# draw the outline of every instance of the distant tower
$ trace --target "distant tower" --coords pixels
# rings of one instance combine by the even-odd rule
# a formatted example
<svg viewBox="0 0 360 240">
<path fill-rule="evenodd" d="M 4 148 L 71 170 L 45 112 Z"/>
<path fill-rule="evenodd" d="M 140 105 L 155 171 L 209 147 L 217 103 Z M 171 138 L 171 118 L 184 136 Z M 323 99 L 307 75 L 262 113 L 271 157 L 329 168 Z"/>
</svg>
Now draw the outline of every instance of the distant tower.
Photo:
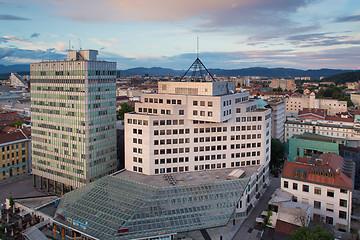
<svg viewBox="0 0 360 240">
<path fill-rule="evenodd" d="M 57 192 L 63 192 L 83 185 L 117 170 L 116 143 L 116 62 L 97 61 L 98 52 L 94 50 L 83 50 L 79 51 L 69 50 L 66 61 L 50 61 L 30 64 L 31 78 L 32 139 L 33 172 L 34 176 L 40 176 L 41 186 L 53 186 Z"/>
</svg>

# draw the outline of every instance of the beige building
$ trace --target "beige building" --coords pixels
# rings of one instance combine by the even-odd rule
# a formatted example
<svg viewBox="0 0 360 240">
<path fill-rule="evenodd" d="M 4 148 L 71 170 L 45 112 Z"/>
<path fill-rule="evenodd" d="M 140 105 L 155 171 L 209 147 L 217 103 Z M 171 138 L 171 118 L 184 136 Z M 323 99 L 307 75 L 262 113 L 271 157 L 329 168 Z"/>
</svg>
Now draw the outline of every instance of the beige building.
<svg viewBox="0 0 360 240">
<path fill-rule="evenodd" d="M 301 110 L 304 108 L 326 109 L 327 109 L 329 115 L 334 115 L 337 113 L 346 112 L 347 110 L 347 102 L 345 101 L 340 101 L 336 99 L 319 99 L 315 98 L 315 93 L 308 94 L 310 95 L 290 96 L 290 97 L 286 99 L 286 112 L 288 113 L 297 114 L 299 110 Z"/>
<path fill-rule="evenodd" d="M 33 172 L 34 176 L 40 177 L 40 187 L 46 187 L 57 192 L 64 192 L 84 185 L 117 170 L 116 141 L 116 62 L 97 61 L 97 50 L 81 50 L 79 51 L 68 51 L 67 60 L 59 61 L 49 61 L 30 64 L 31 82 L 32 140 Z"/>
<path fill-rule="evenodd" d="M 130 171 L 138 172 L 149 175 L 157 174 L 238 167 L 267 165 L 270 159 L 270 140 L 271 110 L 257 110 L 257 101 L 250 101 L 248 92 L 234 93 L 234 82 L 159 82 L 159 94 L 142 94 L 142 102 L 136 104 L 134 113 L 125 114 L 125 139 L 132 139 L 127 141 L 125 149 L 126 169 Z"/>
<path fill-rule="evenodd" d="M 285 101 L 283 100 L 279 101 L 275 100 L 268 100 L 267 102 L 271 108 L 272 110 L 272 138 L 274 138 L 278 139 L 282 142 L 284 142 L 284 133 L 285 113 Z"/>
<path fill-rule="evenodd" d="M 360 94 L 359 92 L 357 93 L 351 93 L 351 100 L 355 106 L 360 107 Z"/>
<path fill-rule="evenodd" d="M 271 88 L 281 88 L 284 92 L 285 90 L 289 91 L 293 91 L 296 90 L 296 86 L 295 81 L 294 79 L 272 79 L 270 85 Z"/>
<path fill-rule="evenodd" d="M 148 175 L 171 175 L 177 178 L 175 174 L 183 173 L 192 181 L 193 172 L 199 172 L 204 178 L 208 175 L 200 173 L 204 171 L 210 173 L 214 171 L 223 170 L 230 174 L 233 169 L 242 169 L 242 176 L 250 177 L 249 184 L 236 209 L 237 216 L 246 216 L 250 207 L 255 206 L 258 198 L 263 192 L 265 187 L 269 180 L 269 170 L 271 135 L 271 109 L 257 109 L 257 101 L 249 100 L 249 92 L 235 92 L 235 82 L 159 82 L 159 93 L 145 93 L 141 95 L 142 102 L 136 103 L 135 112 L 125 114 L 125 170 Z"/>
</svg>

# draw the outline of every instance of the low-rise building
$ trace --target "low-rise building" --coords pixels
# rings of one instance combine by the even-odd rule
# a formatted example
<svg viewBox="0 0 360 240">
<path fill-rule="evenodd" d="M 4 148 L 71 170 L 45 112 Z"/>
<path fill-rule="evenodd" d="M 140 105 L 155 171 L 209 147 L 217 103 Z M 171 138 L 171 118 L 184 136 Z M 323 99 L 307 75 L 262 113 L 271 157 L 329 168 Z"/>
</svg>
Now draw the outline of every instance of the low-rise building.
<svg viewBox="0 0 360 240">
<path fill-rule="evenodd" d="M 4 127 L 0 133 L 0 179 L 4 179 L 27 172 L 31 170 L 31 140 L 30 131 L 24 127 L 24 129 L 11 127 Z"/>
<path fill-rule="evenodd" d="M 296 90 L 296 86 L 295 81 L 294 79 L 272 79 L 270 85 L 271 88 L 280 88 L 284 91 L 292 91 Z"/>
<path fill-rule="evenodd" d="M 340 101 L 336 99 L 327 99 L 329 98 L 321 99 L 317 99 L 315 95 L 315 93 L 311 93 L 307 95 L 293 96 L 288 97 L 286 101 L 286 112 L 293 114 L 297 114 L 298 112 L 304 108 L 327 109 L 329 115 L 334 115 L 337 113 L 346 112 L 347 110 L 347 101 Z"/>
<path fill-rule="evenodd" d="M 339 145 L 344 143 L 344 140 L 330 137 L 323 136 L 316 134 L 305 132 L 300 135 L 294 135 L 290 138 L 289 143 L 289 152 L 287 160 L 294 162 L 296 161 L 297 157 L 301 157 L 310 158 L 314 155 L 320 155 L 324 153 L 332 153 L 339 154 Z"/>
<path fill-rule="evenodd" d="M 282 173 L 281 184 L 282 189 L 294 195 L 294 200 L 311 206 L 313 210 L 312 221 L 326 223 L 334 226 L 337 230 L 349 232 L 351 224 L 351 217 L 352 195 L 354 178 L 345 174 L 346 170 L 343 167 L 343 160 L 339 155 L 332 153 L 326 153 L 312 161 L 307 161 L 307 159 L 298 159 L 302 162 L 286 162 Z"/>
<path fill-rule="evenodd" d="M 285 123 L 285 141 L 287 141 L 295 134 L 301 134 L 305 132 L 326 136 L 337 138 L 341 138 L 349 140 L 354 140 L 359 139 L 360 135 L 360 123 L 357 118 L 347 117 L 327 116 L 325 110 L 315 109 L 304 109 L 303 111 L 299 111 L 299 115 L 295 117 L 296 116 L 287 116 Z"/>
</svg>

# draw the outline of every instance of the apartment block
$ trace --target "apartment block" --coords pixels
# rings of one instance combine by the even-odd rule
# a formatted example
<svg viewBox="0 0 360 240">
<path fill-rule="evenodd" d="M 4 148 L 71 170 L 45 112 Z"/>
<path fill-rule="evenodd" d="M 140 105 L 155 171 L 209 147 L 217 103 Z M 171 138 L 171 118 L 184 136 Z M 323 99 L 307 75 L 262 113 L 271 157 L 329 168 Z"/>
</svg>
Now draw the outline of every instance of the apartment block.
<svg viewBox="0 0 360 240">
<path fill-rule="evenodd" d="M 31 160 L 31 139 L 30 132 L 26 129 L 15 128 L 9 127 L 4 127 L 0 133 L 0 179 L 9 178 L 16 175 L 30 171 L 29 167 Z"/>
<path fill-rule="evenodd" d="M 289 91 L 293 91 L 296 90 L 296 86 L 295 81 L 294 79 L 272 79 L 270 85 L 268 85 L 272 88 L 281 88 L 284 92 L 285 90 Z"/>
<path fill-rule="evenodd" d="M 315 97 L 315 93 L 311 93 L 307 95 L 304 94 L 299 96 L 290 96 L 290 97 L 286 99 L 286 112 L 294 114 L 295 114 L 299 113 L 297 112 L 304 109 L 302 108 L 328 109 L 327 110 L 329 115 L 336 115 L 336 113 L 346 112 L 347 110 L 347 102 L 345 101 L 341 101 L 334 99 L 318 99 Z"/>
<path fill-rule="evenodd" d="M 116 63 L 97 60 L 97 50 L 81 50 L 79 51 L 68 51 L 67 60 L 55 61 L 47 61 L 30 64 L 31 92 L 32 133 L 33 175 L 40 177 L 40 187 L 46 187 L 57 192 L 62 192 L 82 186 L 117 170 L 116 141 Z"/>
<path fill-rule="evenodd" d="M 308 109 L 305 111 L 300 111 L 298 116 L 287 117 L 285 124 L 285 141 L 287 141 L 295 134 L 301 134 L 305 132 L 313 133 L 325 136 L 337 138 L 341 138 L 349 140 L 355 140 L 359 139 L 360 135 L 360 123 L 357 119 L 356 114 L 355 118 L 349 117 L 345 118 L 341 117 L 326 116 L 326 111 L 322 111 L 321 114 L 318 108 L 315 112 L 314 109 Z"/>
<path fill-rule="evenodd" d="M 271 116 L 272 122 L 272 138 L 276 138 L 282 142 L 284 142 L 285 137 L 284 139 L 285 132 L 284 128 L 285 120 L 285 101 L 281 100 L 267 100 L 269 101 L 265 101 L 268 103 L 272 110 L 272 118 Z"/>
<path fill-rule="evenodd" d="M 311 162 L 308 158 L 298 158 L 298 162 L 285 162 L 281 180 L 281 188 L 294 195 L 293 200 L 310 205 L 313 213 L 311 217 L 313 221 L 333 225 L 337 230 L 349 232 L 351 224 L 351 216 L 352 198 L 353 184 L 354 180 L 352 176 L 346 175 L 343 170 L 343 160 L 339 155 L 332 153 L 327 153 Z"/>
</svg>

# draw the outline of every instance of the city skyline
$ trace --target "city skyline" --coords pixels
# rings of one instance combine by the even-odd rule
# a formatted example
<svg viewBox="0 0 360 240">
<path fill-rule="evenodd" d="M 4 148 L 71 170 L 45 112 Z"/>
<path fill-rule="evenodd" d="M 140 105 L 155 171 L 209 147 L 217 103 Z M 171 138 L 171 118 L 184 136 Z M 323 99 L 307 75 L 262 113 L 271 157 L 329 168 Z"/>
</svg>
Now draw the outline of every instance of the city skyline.
<svg viewBox="0 0 360 240">
<path fill-rule="evenodd" d="M 96 0 L 72 2 L 68 0 L 60 1 L 34 1 L 1 1 L 0 21 L 3 26 L 0 31 L 0 64 L 8 65 L 22 63 L 38 62 L 42 60 L 66 58 L 66 51 L 69 47 L 69 40 L 71 49 L 100 49 L 99 59 L 117 62 L 118 69 L 137 67 L 169 67 L 175 69 L 185 69 L 196 57 L 196 38 L 200 37 L 200 56 L 207 67 L 230 69 L 252 67 L 284 67 L 304 69 L 332 68 L 343 69 L 360 69 L 360 58 L 357 53 L 360 49 L 360 4 L 357 0 L 335 1 L 331 0 L 315 1 L 302 0 L 298 1 L 261 0 L 253 1 L 243 0 L 213 1 L 164 1 L 160 0 L 144 1 L 140 0 L 126 1 L 105 0 L 100 3 Z"/>
</svg>

